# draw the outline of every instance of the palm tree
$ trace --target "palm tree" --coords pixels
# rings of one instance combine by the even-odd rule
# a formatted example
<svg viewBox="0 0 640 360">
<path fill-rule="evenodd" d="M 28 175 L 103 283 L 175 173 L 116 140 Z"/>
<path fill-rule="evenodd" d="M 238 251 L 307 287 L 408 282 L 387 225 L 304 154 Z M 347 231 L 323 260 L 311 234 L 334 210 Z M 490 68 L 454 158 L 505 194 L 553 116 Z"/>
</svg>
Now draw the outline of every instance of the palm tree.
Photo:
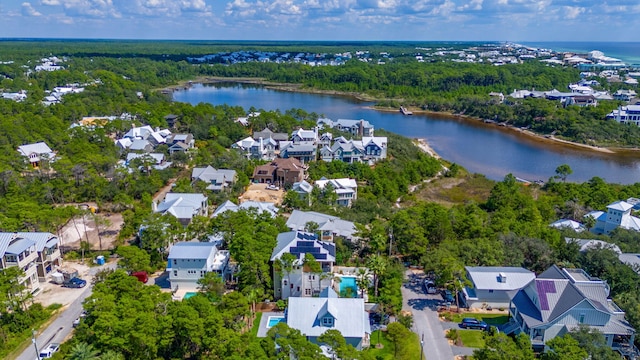
<svg viewBox="0 0 640 360">
<path fill-rule="evenodd" d="M 374 296 L 378 298 L 378 293 L 379 277 L 385 273 L 387 269 L 388 262 L 383 256 L 379 255 L 372 255 L 367 261 L 367 267 L 373 272 L 374 278 Z"/>
<path fill-rule="evenodd" d="M 370 284 L 368 274 L 369 276 L 368 270 L 367 268 L 359 268 L 356 280 L 356 284 L 361 293 L 360 297 L 364 299 L 364 290 L 368 288 Z"/>
<path fill-rule="evenodd" d="M 289 288 L 291 283 L 290 278 L 290 274 L 293 270 L 294 265 L 298 257 L 290 253 L 284 253 L 274 264 L 276 271 L 282 279 L 283 274 L 287 276 L 287 285 Z M 282 291 L 281 298 L 284 294 L 284 291 Z"/>
<path fill-rule="evenodd" d="M 99 357 L 100 360 L 124 360 L 124 356 L 121 354 L 112 350 L 110 350 L 106 352 Z"/>
<path fill-rule="evenodd" d="M 72 348 L 68 357 L 69 360 L 96 360 L 100 359 L 99 351 L 93 348 L 93 345 L 83 342 L 75 344 Z"/>
</svg>

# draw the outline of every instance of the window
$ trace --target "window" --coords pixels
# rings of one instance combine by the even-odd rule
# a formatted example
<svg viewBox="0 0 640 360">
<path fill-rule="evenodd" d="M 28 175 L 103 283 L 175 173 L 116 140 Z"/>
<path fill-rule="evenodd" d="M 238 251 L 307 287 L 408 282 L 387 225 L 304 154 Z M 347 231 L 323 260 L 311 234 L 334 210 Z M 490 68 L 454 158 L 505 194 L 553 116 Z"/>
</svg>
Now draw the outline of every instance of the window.
<svg viewBox="0 0 640 360">
<path fill-rule="evenodd" d="M 305 294 L 306 296 L 310 296 L 311 294 L 311 289 L 307 288 L 306 290 L 305 288 Z"/>
<path fill-rule="evenodd" d="M 178 271 L 176 270 L 174 270 L 173 273 L 174 276 L 177 276 L 178 275 Z"/>
<path fill-rule="evenodd" d="M 324 318 L 323 316 L 322 322 L 323 326 L 332 327 L 334 323 L 334 319 L 330 316 L 325 316 Z"/>
<path fill-rule="evenodd" d="M 287 280 L 284 280 L 283 283 L 284 286 L 287 286 Z"/>
<path fill-rule="evenodd" d="M 177 265 L 177 260 L 175 259 L 173 259 L 173 265 Z"/>
<path fill-rule="evenodd" d="M 489 289 L 489 293 L 493 293 L 495 291 L 491 289 L 490 291 Z"/>
<path fill-rule="evenodd" d="M 585 318 L 585 314 L 583 313 L 581 314 L 580 314 L 579 318 L 579 322 L 580 324 L 584 323 Z"/>
</svg>

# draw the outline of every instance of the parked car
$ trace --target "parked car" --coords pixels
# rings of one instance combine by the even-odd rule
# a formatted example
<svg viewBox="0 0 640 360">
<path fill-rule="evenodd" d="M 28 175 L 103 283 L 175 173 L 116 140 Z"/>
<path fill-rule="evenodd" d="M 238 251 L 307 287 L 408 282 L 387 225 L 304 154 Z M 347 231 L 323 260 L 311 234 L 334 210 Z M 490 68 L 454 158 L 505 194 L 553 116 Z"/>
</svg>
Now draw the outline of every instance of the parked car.
<svg viewBox="0 0 640 360">
<path fill-rule="evenodd" d="M 453 296 L 451 291 L 449 290 L 444 290 L 442 295 L 444 300 L 445 301 L 453 304 L 454 302 L 455 304 L 455 299 Z"/>
<path fill-rule="evenodd" d="M 464 329 L 471 329 L 488 330 L 489 326 L 483 321 L 473 318 L 464 318 L 460 324 L 460 327 Z"/>
<path fill-rule="evenodd" d="M 59 343 L 51 343 L 44 348 L 40 350 L 39 357 L 40 359 L 44 359 L 51 358 L 55 352 L 56 353 L 59 349 L 60 345 Z"/>
<path fill-rule="evenodd" d="M 437 288 L 434 281 L 432 280 L 425 280 L 424 283 L 424 289 L 427 294 L 436 294 L 437 292 Z"/>
<path fill-rule="evenodd" d="M 148 281 L 148 273 L 145 271 L 139 271 L 137 272 L 133 272 L 129 275 L 136 277 L 140 282 L 147 283 Z"/>
<path fill-rule="evenodd" d="M 87 283 L 86 280 L 81 279 L 76 277 L 75 277 L 68 280 L 63 283 L 63 287 L 76 288 L 81 288 L 85 287 Z"/>
</svg>

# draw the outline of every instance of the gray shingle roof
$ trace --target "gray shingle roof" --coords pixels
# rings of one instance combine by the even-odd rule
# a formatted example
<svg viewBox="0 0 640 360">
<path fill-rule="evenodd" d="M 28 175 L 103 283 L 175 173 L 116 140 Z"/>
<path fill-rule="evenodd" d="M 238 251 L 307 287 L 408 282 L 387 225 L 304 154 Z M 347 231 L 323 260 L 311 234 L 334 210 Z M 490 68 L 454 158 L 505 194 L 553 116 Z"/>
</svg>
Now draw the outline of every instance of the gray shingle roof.
<svg viewBox="0 0 640 360">
<path fill-rule="evenodd" d="M 303 230 L 307 222 L 316 222 L 319 226 L 319 230 L 331 231 L 337 235 L 344 237 L 350 240 L 355 238 L 356 229 L 354 223 L 341 219 L 337 217 L 316 212 L 307 212 L 298 210 L 294 210 L 286 223 L 287 227 L 293 230 Z"/>
</svg>

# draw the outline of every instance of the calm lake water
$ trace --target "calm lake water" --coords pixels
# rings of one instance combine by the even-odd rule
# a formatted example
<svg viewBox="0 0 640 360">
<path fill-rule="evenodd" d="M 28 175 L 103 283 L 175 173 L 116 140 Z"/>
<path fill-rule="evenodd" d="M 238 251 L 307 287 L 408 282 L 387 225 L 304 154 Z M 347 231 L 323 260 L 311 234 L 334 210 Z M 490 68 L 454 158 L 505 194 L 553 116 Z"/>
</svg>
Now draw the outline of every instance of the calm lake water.
<svg viewBox="0 0 640 360">
<path fill-rule="evenodd" d="M 272 90 L 253 85 L 230 83 L 216 84 L 196 84 L 187 90 L 176 91 L 173 95 L 174 100 L 194 104 L 202 102 L 216 105 L 223 104 L 242 107 L 247 110 L 252 106 L 257 109 L 285 111 L 292 108 L 301 108 L 308 112 L 315 112 L 332 119 L 366 119 L 375 126 L 411 138 L 425 138 L 433 149 L 443 158 L 461 165 L 470 171 L 483 174 L 494 180 L 502 180 L 506 174 L 511 173 L 515 176 L 531 180 L 546 180 L 555 175 L 556 166 L 568 163 L 574 172 L 567 178 L 571 181 L 586 181 L 596 176 L 613 183 L 631 184 L 640 181 L 640 153 L 616 154 L 606 154 L 538 141 L 511 130 L 473 120 L 453 119 L 431 115 L 404 116 L 397 112 L 381 112 L 369 108 L 372 104 L 343 97 Z"/>
</svg>

